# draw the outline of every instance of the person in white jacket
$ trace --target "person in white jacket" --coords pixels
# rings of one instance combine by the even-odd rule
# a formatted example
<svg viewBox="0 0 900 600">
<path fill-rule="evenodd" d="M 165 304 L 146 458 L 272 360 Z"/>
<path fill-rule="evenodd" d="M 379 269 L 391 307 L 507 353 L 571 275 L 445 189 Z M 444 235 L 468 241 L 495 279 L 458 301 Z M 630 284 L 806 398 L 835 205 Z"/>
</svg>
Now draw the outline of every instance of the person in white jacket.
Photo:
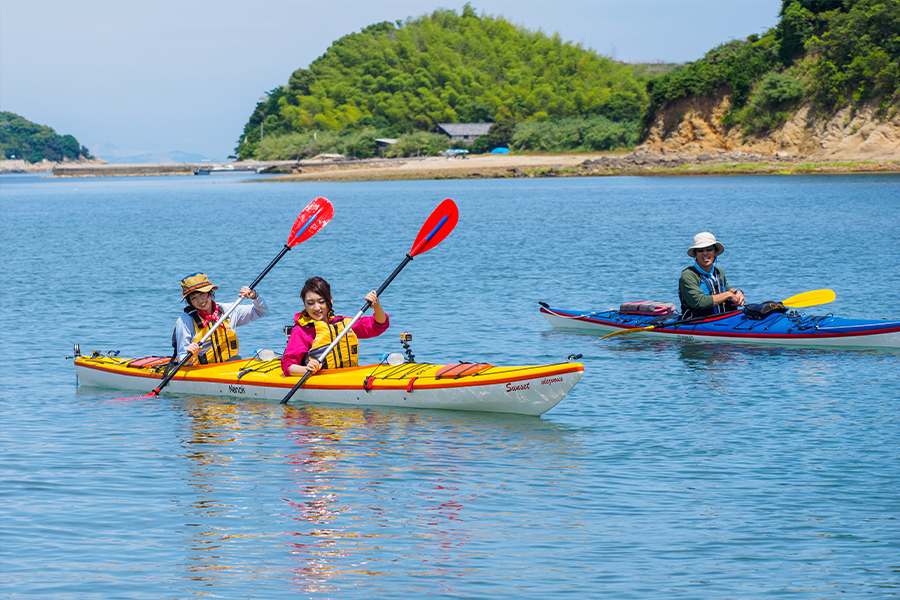
<svg viewBox="0 0 900 600">
<path fill-rule="evenodd" d="M 246 286 L 242 287 L 238 297 L 252 299 L 253 305 L 238 305 L 201 347 L 200 341 L 230 309 L 233 304 L 216 304 L 215 299 L 215 291 L 219 286 L 212 285 L 205 273 L 195 273 L 181 280 L 182 299 L 186 304 L 184 312 L 177 320 L 173 337 L 177 360 L 182 360 L 190 353 L 196 358 L 188 364 L 208 364 L 240 359 L 238 339 L 234 332 L 234 328 L 254 321 L 267 313 L 268 307 L 265 301 L 253 290 Z"/>
</svg>

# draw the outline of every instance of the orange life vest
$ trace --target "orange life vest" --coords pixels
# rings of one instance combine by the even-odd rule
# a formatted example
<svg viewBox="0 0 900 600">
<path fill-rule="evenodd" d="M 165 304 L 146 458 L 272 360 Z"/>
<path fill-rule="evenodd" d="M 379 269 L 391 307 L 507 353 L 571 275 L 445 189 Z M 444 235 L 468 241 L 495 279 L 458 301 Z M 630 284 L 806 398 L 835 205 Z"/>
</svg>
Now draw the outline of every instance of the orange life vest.
<svg viewBox="0 0 900 600">
<path fill-rule="evenodd" d="M 225 319 L 208 340 L 202 345 L 197 357 L 198 364 L 208 364 L 225 362 L 239 355 L 239 343 L 229 319 Z M 203 327 L 203 321 L 197 313 L 196 309 L 191 306 L 184 309 L 191 316 L 194 323 L 195 334 L 191 341 L 199 344 L 201 339 L 215 326 L 216 322 L 211 320 Z"/>
<path fill-rule="evenodd" d="M 322 364 L 322 368 L 330 369 L 357 366 L 358 362 L 359 340 L 351 328 L 326 358 L 322 356 L 325 350 L 349 324 L 352 319 L 346 317 L 336 321 L 332 312 L 327 321 L 315 321 L 304 312 L 296 321 L 296 325 L 303 326 L 313 324 L 315 328 L 315 338 L 303 361 L 306 365 L 310 358 L 314 358 Z"/>
</svg>

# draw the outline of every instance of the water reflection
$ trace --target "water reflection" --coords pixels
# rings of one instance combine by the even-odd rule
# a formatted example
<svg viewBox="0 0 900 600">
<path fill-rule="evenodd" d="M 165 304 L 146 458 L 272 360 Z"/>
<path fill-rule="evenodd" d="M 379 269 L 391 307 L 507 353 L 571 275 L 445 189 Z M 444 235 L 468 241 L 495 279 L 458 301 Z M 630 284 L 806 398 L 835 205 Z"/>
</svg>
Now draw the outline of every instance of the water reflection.
<svg viewBox="0 0 900 600">
<path fill-rule="evenodd" d="M 290 553 L 295 562 L 294 573 L 297 590 L 308 593 L 323 590 L 338 591 L 331 583 L 336 576 L 352 573 L 386 577 L 392 574 L 377 566 L 401 560 L 399 548 L 409 547 L 411 537 L 420 551 L 417 560 L 423 568 L 443 570 L 456 559 L 461 548 L 471 541 L 471 506 L 477 501 L 478 487 L 471 480 L 472 469 L 483 460 L 483 449 L 512 451 L 538 442 L 550 456 L 558 452 L 569 429 L 536 418 L 498 415 L 315 406 L 302 406 L 285 410 L 284 420 L 290 431 L 287 436 L 297 449 L 285 456 L 294 484 L 293 497 L 283 499 L 293 512 L 287 517 L 297 523 L 291 531 Z M 398 498 L 406 497 L 399 507 Z"/>
<path fill-rule="evenodd" d="M 680 343 L 677 352 L 678 357 L 688 369 L 697 370 L 723 370 L 729 367 L 742 367 L 755 357 L 760 358 L 775 355 L 782 349 L 776 349 L 764 347 L 736 346 L 725 344 L 693 343 Z"/>
<path fill-rule="evenodd" d="M 329 582 L 340 571 L 339 560 L 347 556 L 342 540 L 376 536 L 360 536 L 347 526 L 334 526 L 339 514 L 351 509 L 340 500 L 340 492 L 346 488 L 330 475 L 344 469 L 337 463 L 357 458 L 350 442 L 371 424 L 364 410 L 349 408 L 309 407 L 286 407 L 284 414 L 284 424 L 289 430 L 287 437 L 292 447 L 297 449 L 285 456 L 285 462 L 290 466 L 290 476 L 294 498 L 282 498 L 292 510 L 286 517 L 300 523 L 290 528 L 288 534 L 293 538 L 289 543 L 291 556 L 294 561 L 294 583 L 302 592 L 337 591 Z"/>
<path fill-rule="evenodd" d="M 474 570 L 465 549 L 480 532 L 478 505 L 484 495 L 527 492 L 510 490 L 506 477 L 529 470 L 577 472 L 571 461 L 579 452 L 578 430 L 539 418 L 495 414 L 334 406 L 288 406 L 249 402 L 231 403 L 216 398 L 186 397 L 179 400 L 185 422 L 184 453 L 190 467 L 183 477 L 192 497 L 186 504 L 189 532 L 185 538 L 189 578 L 211 581 L 238 576 L 257 546 L 287 543 L 294 589 L 306 594 L 335 593 L 348 584 L 348 578 L 395 577 L 395 564 L 433 575 Z M 242 490 L 253 487 L 251 497 L 267 496 L 265 515 L 248 508 Z M 407 555 L 410 547 L 416 548 L 415 556 Z M 256 518 L 270 523 L 263 528 Z M 454 593 L 448 583 L 444 593 Z"/>
<path fill-rule="evenodd" d="M 184 477 L 193 498 L 186 503 L 189 508 L 187 515 L 191 520 L 187 525 L 188 562 L 186 568 L 192 581 L 218 582 L 223 573 L 240 570 L 245 562 L 233 556 L 237 545 L 251 544 L 260 533 L 252 527 L 235 527 L 232 521 L 224 522 L 243 509 L 243 498 L 235 498 L 230 492 L 233 485 L 243 483 L 232 464 L 238 457 L 244 436 L 259 428 L 260 420 L 252 417 L 253 408 L 223 401 L 219 398 L 207 397 L 181 397 L 177 402 L 187 429 L 182 445 L 189 467 Z"/>
<path fill-rule="evenodd" d="M 873 349 L 859 349 L 832 347 L 784 347 L 749 344 L 700 342 L 623 336 L 602 340 L 594 333 L 551 330 L 544 334 L 546 338 L 591 340 L 592 348 L 584 350 L 586 370 L 595 383 L 586 376 L 581 389 L 602 382 L 604 395 L 610 393 L 610 382 L 623 381 L 632 389 L 640 385 L 666 391 L 661 397 L 666 397 L 683 386 L 697 397 L 705 397 L 711 393 L 734 397 L 736 391 L 747 392 L 755 396 L 768 395 L 795 384 L 804 389 L 839 386 L 838 375 L 849 370 L 870 369 L 873 361 L 881 361 L 888 365 L 895 365 L 896 353 Z M 627 375 L 621 375 L 622 364 L 628 365 Z"/>
</svg>

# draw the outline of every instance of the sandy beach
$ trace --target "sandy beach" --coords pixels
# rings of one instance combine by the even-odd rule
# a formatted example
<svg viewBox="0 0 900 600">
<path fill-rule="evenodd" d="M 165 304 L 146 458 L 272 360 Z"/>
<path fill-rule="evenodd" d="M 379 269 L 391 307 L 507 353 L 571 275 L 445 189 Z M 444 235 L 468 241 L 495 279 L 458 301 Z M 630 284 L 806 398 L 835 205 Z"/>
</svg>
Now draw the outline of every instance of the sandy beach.
<svg viewBox="0 0 900 600">
<path fill-rule="evenodd" d="M 384 180 L 596 176 L 649 175 L 795 174 L 826 173 L 900 172 L 900 160 L 823 162 L 801 157 L 789 159 L 727 153 L 692 155 L 643 155 L 623 153 L 523 155 L 479 155 L 464 159 L 437 157 L 398 159 L 387 159 L 379 161 L 347 161 L 298 166 L 293 173 L 272 178 L 272 181 L 367 181 Z"/>
<path fill-rule="evenodd" d="M 469 158 L 426 157 L 418 158 L 388 159 L 377 161 L 346 161 L 316 165 L 303 165 L 298 168 L 300 172 L 275 178 L 275 180 L 357 181 L 374 180 L 468 178 L 495 178 L 516 176 L 517 172 L 523 174 L 553 170 L 560 171 L 574 171 L 587 160 L 598 159 L 603 155 L 597 154 L 531 155 L 489 154 L 473 156 Z"/>
</svg>

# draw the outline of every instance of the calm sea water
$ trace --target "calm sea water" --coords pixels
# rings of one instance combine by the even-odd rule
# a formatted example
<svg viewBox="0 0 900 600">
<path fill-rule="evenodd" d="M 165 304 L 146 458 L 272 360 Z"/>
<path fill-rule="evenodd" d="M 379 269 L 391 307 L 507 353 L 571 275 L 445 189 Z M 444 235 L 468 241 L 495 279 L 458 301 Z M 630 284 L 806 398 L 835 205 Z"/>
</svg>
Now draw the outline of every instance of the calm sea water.
<svg viewBox="0 0 900 600">
<path fill-rule="evenodd" d="M 207 177 L 56 180 L 31 176 L 0 177 L 2 255 L 0 490 L 0 598 L 251 598 L 456 597 L 765 598 L 897 597 L 900 593 L 900 353 L 879 351 L 780 349 L 598 337 L 551 329 L 537 311 L 540 300 L 562 308 L 599 310 L 630 300 L 677 301 L 677 280 L 694 233 L 712 230 L 728 248 L 719 263 L 750 301 L 779 300 L 803 291 L 830 287 L 838 300 L 810 312 L 896 320 L 900 272 L 900 177 L 895 175 L 774 177 L 647 178 L 276 184 L 225 175 Z M 431 209 L 448 196 L 460 205 L 459 226 L 439 247 L 415 259 L 382 296 L 393 325 L 386 335 L 363 343 L 364 360 L 402 349 L 396 335 L 410 330 L 417 360 L 436 362 L 546 363 L 582 352 L 586 375 L 563 402 L 541 418 L 364 407 L 292 406 L 204 397 L 170 396 L 135 402 L 109 402 L 122 393 L 78 387 L 70 360 L 72 346 L 132 355 L 166 354 L 179 306 L 179 278 L 202 269 L 219 287 L 219 300 L 231 300 L 279 251 L 299 210 L 320 194 L 332 200 L 337 213 L 326 229 L 288 254 L 258 287 L 271 306 L 270 316 L 240 329 L 242 348 L 284 350 L 283 327 L 299 307 L 298 291 L 306 277 L 320 275 L 331 281 L 338 310 L 351 316 L 402 259 Z"/>
</svg>

